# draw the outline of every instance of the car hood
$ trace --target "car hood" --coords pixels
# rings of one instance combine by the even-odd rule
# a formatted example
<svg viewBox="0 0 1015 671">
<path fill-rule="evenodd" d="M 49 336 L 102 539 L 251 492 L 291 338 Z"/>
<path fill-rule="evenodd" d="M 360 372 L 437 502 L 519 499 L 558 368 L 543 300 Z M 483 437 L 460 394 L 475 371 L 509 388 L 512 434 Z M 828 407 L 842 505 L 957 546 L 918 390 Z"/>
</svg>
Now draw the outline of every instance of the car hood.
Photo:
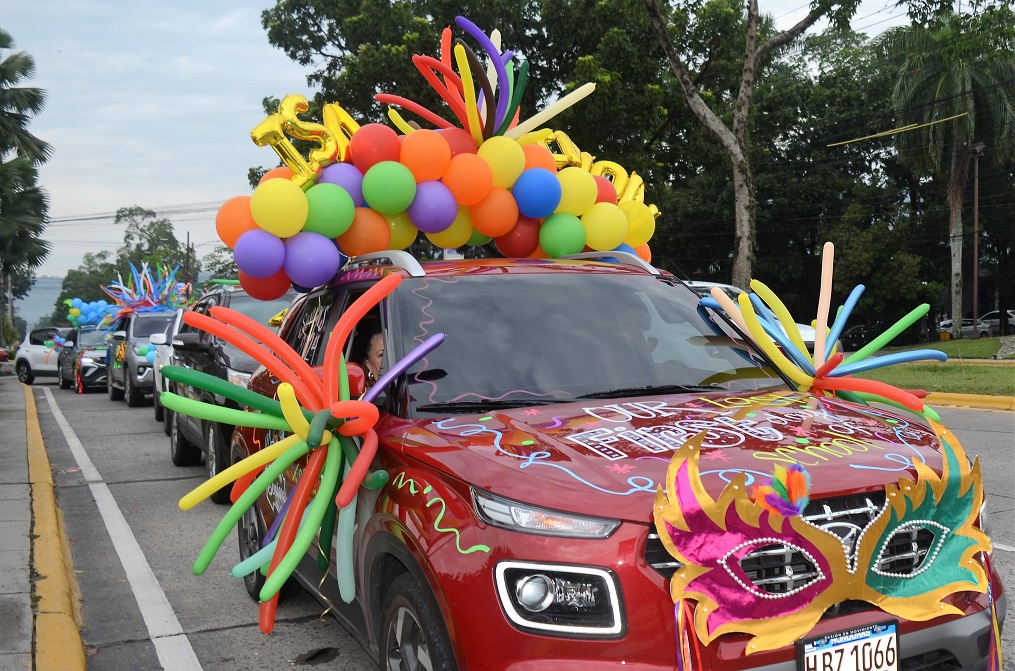
<svg viewBox="0 0 1015 671">
<path fill-rule="evenodd" d="M 704 432 L 699 468 L 705 488 L 715 499 L 730 480 L 742 471 L 749 487 L 771 476 L 776 465 L 802 464 L 812 479 L 811 499 L 878 490 L 902 477 L 916 478 L 914 462 L 923 461 L 939 472 L 941 465 L 937 436 L 925 425 L 881 409 L 787 391 L 707 396 L 649 397 L 608 402 L 543 406 L 420 421 L 399 429 L 405 454 L 474 486 L 511 499 L 553 509 L 640 522 L 649 521 L 656 489 L 664 484 L 666 471 L 675 449 L 699 432 Z"/>
</svg>

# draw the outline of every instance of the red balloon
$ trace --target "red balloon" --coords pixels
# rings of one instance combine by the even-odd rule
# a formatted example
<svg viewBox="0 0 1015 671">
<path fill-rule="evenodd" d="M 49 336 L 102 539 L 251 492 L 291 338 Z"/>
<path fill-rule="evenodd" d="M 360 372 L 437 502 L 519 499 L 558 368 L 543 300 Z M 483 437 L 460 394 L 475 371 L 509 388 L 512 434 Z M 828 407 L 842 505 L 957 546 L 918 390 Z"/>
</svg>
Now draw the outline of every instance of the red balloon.
<svg viewBox="0 0 1015 671">
<path fill-rule="evenodd" d="M 241 287 L 252 297 L 258 300 L 267 301 L 274 300 L 284 295 L 291 288 L 291 281 L 283 269 L 266 278 L 253 278 L 242 271 L 238 271 L 238 277 Z"/>
<path fill-rule="evenodd" d="M 604 202 L 616 204 L 618 197 L 613 183 L 606 177 L 599 175 L 594 175 L 598 191 L 595 202 Z"/>
<path fill-rule="evenodd" d="M 478 148 L 471 134 L 466 130 L 459 128 L 446 128 L 437 130 L 448 143 L 451 148 L 452 157 L 461 153 L 469 153 L 476 154 Z"/>
<path fill-rule="evenodd" d="M 508 233 L 494 239 L 494 243 L 499 252 L 507 258 L 525 258 L 535 252 L 539 244 L 539 232 L 540 224 L 539 220 L 523 216 L 519 216 L 517 223 Z"/>
<path fill-rule="evenodd" d="M 350 140 L 349 150 L 352 162 L 362 173 L 366 173 L 369 168 L 378 163 L 385 161 L 399 161 L 401 146 L 398 134 L 388 126 L 377 123 L 363 125 L 355 132 Z"/>
</svg>

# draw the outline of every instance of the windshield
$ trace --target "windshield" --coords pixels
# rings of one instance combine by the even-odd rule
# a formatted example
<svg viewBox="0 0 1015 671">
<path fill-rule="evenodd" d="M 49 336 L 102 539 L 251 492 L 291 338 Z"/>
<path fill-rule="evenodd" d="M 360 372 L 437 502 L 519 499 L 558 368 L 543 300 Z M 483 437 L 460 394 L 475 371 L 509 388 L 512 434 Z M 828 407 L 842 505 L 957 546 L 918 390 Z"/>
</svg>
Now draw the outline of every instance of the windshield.
<svg viewBox="0 0 1015 671">
<path fill-rule="evenodd" d="M 512 274 L 497 277 L 467 276 L 439 280 L 415 279 L 404 281 L 396 293 L 397 322 L 390 331 L 401 335 L 400 350 L 404 353 L 436 333 L 445 333 L 448 339 L 410 370 L 410 406 L 422 412 L 441 412 L 441 404 L 559 402 L 580 399 L 675 393 L 712 387 L 734 391 L 785 386 L 784 381 L 742 342 L 728 325 L 697 305 L 698 297 L 682 288 L 644 275 Z"/>
<path fill-rule="evenodd" d="M 158 313 L 149 315 L 142 314 L 135 317 L 132 328 L 132 335 L 135 340 L 146 339 L 151 335 L 155 333 L 165 333 L 174 318 L 175 313 Z"/>
<path fill-rule="evenodd" d="M 268 325 L 269 320 L 279 312 L 288 307 L 294 295 L 288 293 L 281 297 L 270 301 L 264 301 L 255 299 L 246 294 L 240 293 L 233 293 L 230 298 L 228 307 L 239 312 L 263 325 Z"/>
<path fill-rule="evenodd" d="M 80 330 L 78 336 L 80 341 L 75 344 L 79 347 L 97 347 L 105 345 L 105 330 L 99 329 L 93 329 L 89 330 Z"/>
</svg>

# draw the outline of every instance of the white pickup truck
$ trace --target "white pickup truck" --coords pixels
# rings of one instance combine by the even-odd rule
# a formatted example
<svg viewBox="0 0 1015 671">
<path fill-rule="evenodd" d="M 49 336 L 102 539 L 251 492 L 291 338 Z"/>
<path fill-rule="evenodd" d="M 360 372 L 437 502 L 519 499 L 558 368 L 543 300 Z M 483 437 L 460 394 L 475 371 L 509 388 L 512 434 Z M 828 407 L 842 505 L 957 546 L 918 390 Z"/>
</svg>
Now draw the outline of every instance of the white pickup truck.
<svg viewBox="0 0 1015 671">
<path fill-rule="evenodd" d="M 52 344 L 54 336 L 65 337 L 70 329 L 57 327 L 45 327 L 32 330 L 17 351 L 15 363 L 15 371 L 20 382 L 30 385 L 36 377 L 56 377 L 59 352 Z"/>
</svg>

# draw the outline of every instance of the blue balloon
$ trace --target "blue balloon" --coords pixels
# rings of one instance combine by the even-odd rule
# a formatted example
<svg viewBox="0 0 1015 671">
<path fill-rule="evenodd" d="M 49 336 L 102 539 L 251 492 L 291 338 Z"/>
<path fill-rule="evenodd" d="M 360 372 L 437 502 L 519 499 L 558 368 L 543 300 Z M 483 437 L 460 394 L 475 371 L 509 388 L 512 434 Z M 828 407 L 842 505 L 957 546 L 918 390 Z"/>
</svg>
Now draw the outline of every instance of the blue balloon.
<svg viewBox="0 0 1015 671">
<path fill-rule="evenodd" d="M 80 309 L 83 305 L 83 301 L 79 298 L 74 298 L 72 301 L 72 307 Z"/>
<path fill-rule="evenodd" d="M 513 185 L 511 190 L 517 204 L 520 214 L 535 219 L 543 218 L 553 213 L 560 202 L 562 191 L 561 186 L 556 174 L 543 168 L 530 168 L 522 173 Z"/>
<path fill-rule="evenodd" d="M 146 360 L 150 365 L 153 364 L 156 356 L 156 351 L 153 349 L 149 349 L 146 356 Z"/>
</svg>

